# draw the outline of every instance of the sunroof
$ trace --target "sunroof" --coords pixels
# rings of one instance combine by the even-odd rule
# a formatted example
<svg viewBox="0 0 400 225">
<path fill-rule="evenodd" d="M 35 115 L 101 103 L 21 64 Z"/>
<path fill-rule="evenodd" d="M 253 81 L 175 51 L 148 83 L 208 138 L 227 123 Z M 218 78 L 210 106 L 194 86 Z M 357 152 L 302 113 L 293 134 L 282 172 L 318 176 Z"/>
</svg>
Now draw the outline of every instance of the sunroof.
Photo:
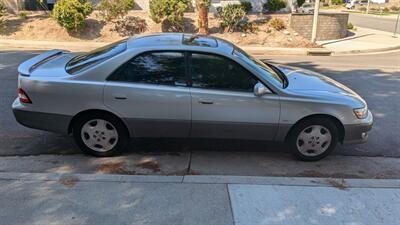
<svg viewBox="0 0 400 225">
<path fill-rule="evenodd" d="M 218 44 L 216 39 L 203 35 L 191 35 L 185 34 L 184 36 L 183 34 L 183 39 L 182 43 L 186 45 L 198 46 L 213 47 L 218 47 Z"/>
</svg>

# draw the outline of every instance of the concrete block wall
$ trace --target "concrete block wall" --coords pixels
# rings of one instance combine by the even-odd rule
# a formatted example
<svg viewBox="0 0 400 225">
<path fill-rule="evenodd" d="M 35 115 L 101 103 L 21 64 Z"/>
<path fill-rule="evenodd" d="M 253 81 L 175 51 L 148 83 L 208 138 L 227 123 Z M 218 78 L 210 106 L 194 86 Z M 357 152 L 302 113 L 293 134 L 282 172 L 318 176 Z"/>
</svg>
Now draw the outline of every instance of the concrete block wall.
<svg viewBox="0 0 400 225">
<path fill-rule="evenodd" d="M 320 13 L 318 20 L 317 33 L 317 40 L 330 40 L 343 38 L 347 36 L 347 27 L 349 15 L 348 13 Z M 313 14 L 297 14 L 291 14 L 289 19 L 289 23 L 290 27 L 302 36 L 309 39 L 311 38 L 313 18 Z"/>
</svg>

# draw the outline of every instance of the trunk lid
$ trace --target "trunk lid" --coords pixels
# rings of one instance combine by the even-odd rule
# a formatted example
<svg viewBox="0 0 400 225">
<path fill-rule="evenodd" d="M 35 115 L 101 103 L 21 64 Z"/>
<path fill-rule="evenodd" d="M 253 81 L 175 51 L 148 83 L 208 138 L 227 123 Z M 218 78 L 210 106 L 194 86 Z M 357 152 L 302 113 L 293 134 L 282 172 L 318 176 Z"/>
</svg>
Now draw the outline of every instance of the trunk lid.
<svg viewBox="0 0 400 225">
<path fill-rule="evenodd" d="M 70 53 L 66 53 L 61 50 L 53 50 L 46 52 L 36 56 L 26 61 L 19 65 L 18 69 L 18 73 L 22 76 L 30 77 L 31 76 L 51 77 L 58 76 L 64 76 L 68 74 L 65 71 L 65 67 L 67 63 L 71 60 L 74 55 Z"/>
</svg>

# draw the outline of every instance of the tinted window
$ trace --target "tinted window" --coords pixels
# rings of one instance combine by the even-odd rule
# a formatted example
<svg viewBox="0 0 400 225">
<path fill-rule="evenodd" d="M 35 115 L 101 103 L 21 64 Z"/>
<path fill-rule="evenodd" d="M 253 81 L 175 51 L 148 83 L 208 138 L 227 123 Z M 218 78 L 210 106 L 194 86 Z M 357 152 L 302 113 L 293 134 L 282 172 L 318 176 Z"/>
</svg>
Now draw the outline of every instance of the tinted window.
<svg viewBox="0 0 400 225">
<path fill-rule="evenodd" d="M 148 52 L 150 53 L 145 53 L 138 56 L 129 61 L 119 68 L 109 79 L 115 81 L 121 81 L 141 83 L 156 84 L 167 85 L 182 86 L 186 86 L 185 69 L 185 60 L 184 53 L 180 52 Z"/>
<path fill-rule="evenodd" d="M 261 60 L 257 59 L 246 53 L 246 52 L 239 48 L 235 47 L 235 49 L 233 52 L 234 55 L 240 58 L 249 65 L 258 70 L 259 73 L 263 74 L 263 76 L 267 78 L 271 81 L 275 83 L 277 85 L 284 88 L 287 86 L 287 82 L 285 85 L 285 79 L 277 73 L 269 66 L 261 61 Z"/>
<path fill-rule="evenodd" d="M 251 73 L 235 62 L 227 58 L 221 56 L 197 53 L 191 53 L 191 63 L 192 85 L 194 87 L 239 91 L 247 91 L 252 92 L 255 84 L 258 82 Z"/>
<path fill-rule="evenodd" d="M 126 50 L 126 40 L 121 40 L 123 41 L 116 42 L 94 50 L 86 53 L 80 54 L 76 56 L 71 60 L 68 63 L 66 67 L 66 71 L 71 74 L 74 74 L 84 69 L 86 69 L 96 64 L 121 53 L 122 52 Z"/>
</svg>

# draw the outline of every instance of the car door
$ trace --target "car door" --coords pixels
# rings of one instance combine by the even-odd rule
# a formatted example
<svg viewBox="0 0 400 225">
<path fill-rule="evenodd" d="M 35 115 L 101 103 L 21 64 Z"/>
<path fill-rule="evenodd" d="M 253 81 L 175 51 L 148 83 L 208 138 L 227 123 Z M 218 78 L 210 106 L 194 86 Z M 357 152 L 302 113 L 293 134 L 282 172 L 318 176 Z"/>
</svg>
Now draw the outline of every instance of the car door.
<svg viewBox="0 0 400 225">
<path fill-rule="evenodd" d="M 192 122 L 191 137 L 218 138 L 235 138 L 267 140 L 273 140 L 278 128 L 280 109 L 279 96 L 271 93 L 259 97 L 255 96 L 253 90 L 254 86 L 259 80 L 246 69 L 233 60 L 219 55 L 205 53 L 193 52 L 189 54 L 189 69 L 191 76 L 192 114 Z"/>
<path fill-rule="evenodd" d="M 104 91 L 104 104 L 121 115 L 128 125 L 133 136 L 138 137 L 186 137 L 189 135 L 191 118 L 191 98 L 186 76 L 186 58 L 184 52 L 174 51 L 153 51 L 142 53 L 125 63 L 112 74 L 107 80 Z"/>
</svg>

